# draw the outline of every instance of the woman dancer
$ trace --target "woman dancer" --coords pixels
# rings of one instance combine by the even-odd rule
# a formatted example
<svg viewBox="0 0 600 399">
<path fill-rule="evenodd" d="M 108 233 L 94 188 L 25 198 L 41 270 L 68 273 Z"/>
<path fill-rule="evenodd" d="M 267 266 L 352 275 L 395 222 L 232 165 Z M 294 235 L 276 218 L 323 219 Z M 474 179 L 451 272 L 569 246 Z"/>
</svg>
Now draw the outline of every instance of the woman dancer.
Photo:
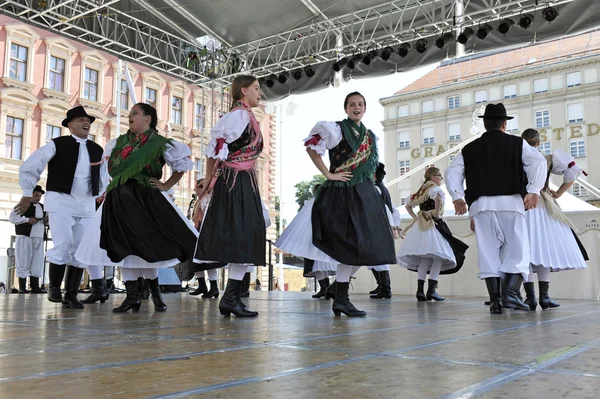
<svg viewBox="0 0 600 399">
<path fill-rule="evenodd" d="M 233 104 L 229 113 L 225 114 L 211 130 L 211 140 L 206 148 L 207 162 L 203 192 L 212 192 L 212 198 L 205 214 L 196 248 L 195 261 L 204 263 L 206 269 L 215 268 L 214 263 L 229 263 L 229 277 L 226 289 L 219 304 L 221 314 L 227 316 L 233 314 L 238 317 L 256 317 L 259 313 L 248 309 L 241 299 L 242 281 L 246 272 L 254 265 L 265 265 L 266 225 L 256 175 L 255 164 L 263 149 L 263 138 L 252 108 L 259 105 L 262 94 L 258 81 L 255 77 L 242 75 L 234 79 L 231 92 Z"/>
<path fill-rule="evenodd" d="M 154 108 L 144 103 L 137 103 L 129 113 L 129 131 L 106 144 L 103 167 L 107 167 L 112 180 L 107 188 L 105 200 L 94 216 L 94 220 L 86 232 L 75 256 L 82 263 L 93 265 L 120 265 L 127 295 L 123 303 L 112 312 L 138 311 L 141 305 L 137 283 L 138 277 L 143 276 L 148 282 L 156 311 L 166 311 L 167 307 L 161 296 L 158 278 L 158 268 L 171 267 L 192 257 L 197 233 L 192 225 L 165 193 L 179 181 L 185 172 L 192 169 L 193 163 L 190 159 L 191 151 L 186 145 L 159 135 L 156 129 L 157 114 Z M 174 172 L 166 182 L 160 181 L 165 162 Z"/>
<path fill-rule="evenodd" d="M 555 200 L 569 189 L 580 174 L 585 172 L 575 164 L 573 157 L 560 150 L 555 150 L 552 155 L 546 155 L 548 170 L 546 184 L 540 194 L 539 207 L 529 210 L 525 213 L 530 241 L 530 267 L 532 271 L 529 275 L 528 282 L 524 283 L 526 294 L 525 302 L 533 312 L 537 307 L 533 273 L 537 273 L 539 289 L 539 303 L 542 309 L 555 308 L 561 306 L 549 297 L 550 271 L 587 268 L 585 261 L 589 259 L 586 251 L 575 233 L 575 228 L 564 214 Z M 539 132 L 534 129 L 526 129 L 521 136 L 532 146 L 537 147 L 540 143 Z M 563 183 L 556 192 L 549 189 L 549 179 L 551 174 L 563 175 Z"/>
<path fill-rule="evenodd" d="M 372 266 L 395 263 L 394 239 L 383 202 L 373 183 L 373 177 L 378 164 L 377 137 L 360 122 L 366 110 L 366 101 L 360 93 L 354 92 L 347 95 L 343 105 L 348 118 L 340 122 L 320 122 L 315 125 L 305 142 L 309 156 L 317 168 L 327 179 L 316 196 L 311 215 L 312 237 L 308 234 L 298 237 L 300 241 L 287 243 L 279 247 L 289 253 L 327 263 L 337 263 L 336 295 L 331 309 L 337 317 L 342 313 L 352 317 L 365 317 L 366 312 L 357 310 L 349 300 L 348 291 L 350 277 L 356 273 L 361 266 Z M 321 158 L 329 149 L 330 167 L 329 170 Z"/>
<path fill-rule="evenodd" d="M 425 181 L 416 193 L 411 196 L 405 208 L 414 220 L 404 231 L 405 237 L 397 257 L 398 263 L 409 270 L 418 272 L 418 286 L 416 297 L 418 301 L 442 301 L 446 299 L 436 292 L 439 274 L 452 274 L 458 272 L 463 264 L 468 246 L 458 239 L 454 237 L 442 217 L 445 196 L 440 186 L 443 179 L 439 168 L 431 167 L 425 171 Z M 425 277 L 430 274 L 427 293 L 424 292 Z M 420 209 L 417 215 L 412 209 L 418 205 Z"/>
</svg>

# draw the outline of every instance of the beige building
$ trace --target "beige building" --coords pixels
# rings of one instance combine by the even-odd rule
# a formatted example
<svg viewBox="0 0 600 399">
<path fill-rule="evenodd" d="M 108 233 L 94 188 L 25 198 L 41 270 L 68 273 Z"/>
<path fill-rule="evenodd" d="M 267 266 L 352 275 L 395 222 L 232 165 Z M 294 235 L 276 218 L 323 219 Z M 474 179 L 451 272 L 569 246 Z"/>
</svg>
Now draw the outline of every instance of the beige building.
<svg viewBox="0 0 600 399">
<path fill-rule="evenodd" d="M 541 153 L 547 154 L 559 148 L 575 157 L 577 164 L 589 173 L 588 181 L 596 187 L 600 186 L 600 120 L 600 32 L 593 32 L 542 44 L 530 45 L 522 48 L 480 55 L 473 55 L 442 63 L 439 67 L 392 96 L 379 100 L 385 109 L 384 129 L 386 142 L 385 155 L 388 179 L 399 176 L 422 164 L 430 164 L 431 159 L 471 137 L 471 130 L 475 122 L 480 123 L 474 114 L 488 103 L 502 102 L 514 119 L 508 122 L 508 131 L 517 135 L 527 128 L 536 128 L 542 135 Z M 409 194 L 415 192 L 423 181 L 423 173 L 418 173 L 389 188 L 394 203 L 400 205 Z M 573 195 L 590 202 L 598 200 L 576 182 L 571 190 Z M 452 155 L 437 162 L 436 166 L 444 170 L 453 159 Z M 557 184 L 561 179 L 552 179 Z"/>
</svg>

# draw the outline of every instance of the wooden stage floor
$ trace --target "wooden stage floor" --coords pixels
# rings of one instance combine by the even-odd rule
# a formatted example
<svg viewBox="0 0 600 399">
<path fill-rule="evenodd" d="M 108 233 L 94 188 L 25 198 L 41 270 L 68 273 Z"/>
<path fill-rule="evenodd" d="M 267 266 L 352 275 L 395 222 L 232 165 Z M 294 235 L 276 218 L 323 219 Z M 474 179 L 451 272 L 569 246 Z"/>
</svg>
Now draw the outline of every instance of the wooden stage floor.
<svg viewBox="0 0 600 399">
<path fill-rule="evenodd" d="M 559 309 L 533 312 L 506 312 L 502 315 L 490 315 L 481 298 L 448 298 L 444 303 L 417 303 L 413 297 L 396 296 L 389 300 L 371 300 L 365 295 L 350 295 L 356 307 L 368 311 L 368 317 L 362 319 L 336 318 L 331 311 L 331 302 L 311 299 L 309 293 L 251 292 L 250 307 L 261 312 L 257 319 L 227 319 L 218 314 L 218 300 L 205 300 L 182 293 L 163 295 L 169 309 L 164 313 L 156 313 L 146 300 L 138 314 L 113 314 L 110 310 L 124 299 L 122 294 L 112 295 L 106 304 L 86 305 L 85 310 L 65 310 L 47 301 L 44 295 L 0 295 L 0 398 L 285 398 L 528 398 L 600 398 L 600 304 L 595 301 L 563 300 Z"/>
</svg>

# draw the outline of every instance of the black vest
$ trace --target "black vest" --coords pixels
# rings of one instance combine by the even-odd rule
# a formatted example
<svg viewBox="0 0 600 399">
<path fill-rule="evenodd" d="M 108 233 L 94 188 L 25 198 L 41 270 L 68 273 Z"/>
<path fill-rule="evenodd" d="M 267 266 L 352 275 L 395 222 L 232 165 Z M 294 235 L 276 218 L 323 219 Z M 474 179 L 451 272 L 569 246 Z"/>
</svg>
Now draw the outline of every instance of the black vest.
<svg viewBox="0 0 600 399">
<path fill-rule="evenodd" d="M 30 236 L 33 225 L 32 225 L 27 222 L 22 224 L 15 225 L 15 229 L 16 235 L 25 236 Z M 36 209 L 34 204 L 32 203 L 22 216 L 29 218 L 35 218 Z M 44 209 L 43 204 L 39 203 L 41 207 L 43 213 Z"/>
<path fill-rule="evenodd" d="M 521 137 L 515 136 L 498 131 L 490 131 L 484 133 L 481 137 L 463 148 L 462 153 L 464 159 L 466 183 L 465 200 L 469 206 L 481 196 L 501 196 L 519 194 L 523 196 L 526 192 L 526 179 L 522 161 L 523 141 Z"/>
<path fill-rule="evenodd" d="M 375 184 L 381 190 L 381 194 L 383 201 L 385 204 L 389 209 L 392 214 L 393 212 L 393 205 L 392 203 L 390 194 L 388 190 L 385 186 L 383 182 L 384 181 L 377 180 L 376 179 Z"/>
<path fill-rule="evenodd" d="M 68 194 L 70 195 L 78 160 L 79 148 L 79 144 L 76 139 L 71 136 L 64 136 L 53 139 L 56 149 L 56 154 L 48 164 L 48 174 L 46 190 Z M 99 195 L 100 165 L 102 159 L 103 151 L 101 146 L 87 139 L 86 145 L 91 163 L 91 175 L 92 195 Z"/>
</svg>

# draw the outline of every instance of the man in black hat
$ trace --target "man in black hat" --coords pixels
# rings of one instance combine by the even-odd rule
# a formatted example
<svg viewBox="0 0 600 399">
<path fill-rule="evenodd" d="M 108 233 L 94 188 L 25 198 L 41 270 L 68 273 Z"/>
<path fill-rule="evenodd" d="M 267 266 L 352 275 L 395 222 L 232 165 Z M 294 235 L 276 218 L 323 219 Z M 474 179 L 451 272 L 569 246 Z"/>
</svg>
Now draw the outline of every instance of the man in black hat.
<svg viewBox="0 0 600 399">
<path fill-rule="evenodd" d="M 73 256 L 95 211 L 95 198 L 104 191 L 108 180 L 107 172 L 101 173 L 100 165 L 102 160 L 103 148 L 87 138 L 95 118 L 87 114 L 81 105 L 68 111 L 62 125 L 70 130 L 71 135 L 55 138 L 34 152 L 22 165 L 19 170 L 20 185 L 23 191 L 23 197 L 15 208 L 16 213 L 23 215 L 32 203 L 32 192 L 47 164 L 48 167 L 46 205 L 53 244 L 53 248 L 48 251 L 47 256 L 50 262 L 48 299 L 52 302 L 62 302 L 66 308 L 82 309 L 83 305 L 77 298 L 77 292 L 85 266 L 76 261 Z M 61 284 L 64 276 L 66 295 L 61 295 Z"/>
<path fill-rule="evenodd" d="M 46 293 L 40 288 L 39 279 L 42 277 L 44 269 L 44 222 L 45 216 L 43 204 L 39 203 L 45 191 L 37 184 L 33 190 L 30 206 L 21 216 L 14 210 L 10 213 L 9 221 L 15 225 L 16 236 L 15 245 L 16 270 L 19 281 L 19 293 L 30 293 L 27 289 L 27 276 L 30 280 L 31 293 Z"/>
<path fill-rule="evenodd" d="M 525 218 L 525 211 L 536 207 L 539 199 L 538 195 L 545 183 L 546 161 L 539 152 L 520 137 L 505 133 L 508 120 L 514 117 L 507 116 L 504 104 L 488 104 L 482 117 L 486 132 L 479 138 L 465 146 L 447 170 L 445 178 L 447 187 L 452 198 L 457 216 L 468 212 L 474 226 L 479 252 L 479 279 L 485 279 L 491 301 L 490 312 L 494 314 L 502 314 L 502 307 L 524 310 L 530 309 L 518 296 L 523 279 L 528 280 L 530 255 L 529 242 Z M 500 284 L 502 274 L 505 278 L 504 296 L 500 299 Z M 466 189 L 462 188 L 466 178 Z"/>
</svg>

